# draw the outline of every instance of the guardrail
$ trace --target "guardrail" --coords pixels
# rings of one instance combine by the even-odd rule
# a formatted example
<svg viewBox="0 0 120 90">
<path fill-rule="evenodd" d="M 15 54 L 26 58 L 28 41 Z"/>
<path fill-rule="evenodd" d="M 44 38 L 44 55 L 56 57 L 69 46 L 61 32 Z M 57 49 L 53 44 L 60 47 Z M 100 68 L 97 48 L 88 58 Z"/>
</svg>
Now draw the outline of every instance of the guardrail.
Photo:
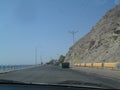
<svg viewBox="0 0 120 90">
<path fill-rule="evenodd" d="M 104 62 L 106 63 L 75 63 L 74 66 L 77 67 L 87 67 L 100 68 L 107 68 L 116 69 L 120 69 L 120 63 L 118 62 L 108 63 Z"/>
<path fill-rule="evenodd" d="M 0 74 L 1 72 L 12 71 L 22 69 L 24 69 L 34 67 L 34 65 L 0 65 Z"/>
</svg>

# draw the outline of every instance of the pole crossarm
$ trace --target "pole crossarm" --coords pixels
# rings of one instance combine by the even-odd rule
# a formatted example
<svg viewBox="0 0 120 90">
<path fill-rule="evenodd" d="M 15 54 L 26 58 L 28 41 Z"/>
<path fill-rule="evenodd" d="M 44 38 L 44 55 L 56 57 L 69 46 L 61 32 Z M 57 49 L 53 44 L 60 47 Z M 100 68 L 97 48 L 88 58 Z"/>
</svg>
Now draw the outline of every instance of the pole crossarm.
<svg viewBox="0 0 120 90">
<path fill-rule="evenodd" d="M 69 34 L 70 32 L 73 36 L 73 45 L 75 41 L 75 34 L 79 32 L 77 31 L 69 31 Z"/>
</svg>

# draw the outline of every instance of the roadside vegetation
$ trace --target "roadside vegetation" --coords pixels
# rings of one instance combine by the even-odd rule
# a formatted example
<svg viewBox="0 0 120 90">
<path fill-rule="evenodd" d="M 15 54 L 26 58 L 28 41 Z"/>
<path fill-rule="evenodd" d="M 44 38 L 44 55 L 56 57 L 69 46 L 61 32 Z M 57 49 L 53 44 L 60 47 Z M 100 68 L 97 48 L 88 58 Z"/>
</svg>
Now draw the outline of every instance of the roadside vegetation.
<svg viewBox="0 0 120 90">
<path fill-rule="evenodd" d="M 57 61 L 57 59 L 52 59 L 48 62 L 46 63 L 49 65 L 59 65 L 64 62 L 65 58 L 65 56 L 64 55 L 60 55 L 60 56 Z"/>
</svg>

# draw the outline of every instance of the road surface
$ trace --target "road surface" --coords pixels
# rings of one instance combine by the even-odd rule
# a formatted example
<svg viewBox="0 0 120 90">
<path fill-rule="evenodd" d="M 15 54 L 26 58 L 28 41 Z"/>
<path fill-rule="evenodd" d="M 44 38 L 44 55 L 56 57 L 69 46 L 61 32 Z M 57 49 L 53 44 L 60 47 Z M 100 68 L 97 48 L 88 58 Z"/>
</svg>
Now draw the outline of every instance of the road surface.
<svg viewBox="0 0 120 90">
<path fill-rule="evenodd" d="M 48 83 L 53 84 L 63 82 L 68 80 L 71 81 L 79 81 L 83 82 L 96 83 L 105 85 L 115 87 L 120 88 L 120 82 L 100 76 L 101 75 L 97 76 L 96 74 L 83 72 L 82 70 L 82 72 L 70 69 L 62 69 L 61 67 L 53 66 L 48 65 L 50 66 L 45 65 L 47 66 L 40 66 L 28 69 L 21 70 L 9 72 L 1 74 L 0 75 L 0 79 L 3 79 L 12 80 L 25 82 L 40 83 Z"/>
<path fill-rule="evenodd" d="M 110 78 L 119 82 L 120 82 L 120 69 L 116 69 L 104 68 L 97 68 L 83 67 L 75 67 L 71 69 L 76 70 L 81 72 L 85 72 L 89 74 L 89 73 L 92 74 L 101 75 L 99 76 L 105 77 L 110 79 Z"/>
</svg>

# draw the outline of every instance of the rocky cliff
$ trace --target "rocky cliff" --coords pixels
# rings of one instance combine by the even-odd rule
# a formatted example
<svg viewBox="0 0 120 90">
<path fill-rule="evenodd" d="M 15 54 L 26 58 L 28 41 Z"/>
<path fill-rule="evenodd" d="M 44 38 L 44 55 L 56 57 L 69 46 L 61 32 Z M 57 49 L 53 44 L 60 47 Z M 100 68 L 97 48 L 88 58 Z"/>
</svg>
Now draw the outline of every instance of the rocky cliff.
<svg viewBox="0 0 120 90">
<path fill-rule="evenodd" d="M 68 53 L 66 55 L 65 61 L 76 61 L 77 58 L 77 62 L 113 62 L 120 61 L 120 5 L 119 5 L 117 6 L 111 10 L 107 12 L 105 16 L 103 16 L 101 20 L 91 29 L 91 31 L 77 42 L 70 48 Z"/>
</svg>

